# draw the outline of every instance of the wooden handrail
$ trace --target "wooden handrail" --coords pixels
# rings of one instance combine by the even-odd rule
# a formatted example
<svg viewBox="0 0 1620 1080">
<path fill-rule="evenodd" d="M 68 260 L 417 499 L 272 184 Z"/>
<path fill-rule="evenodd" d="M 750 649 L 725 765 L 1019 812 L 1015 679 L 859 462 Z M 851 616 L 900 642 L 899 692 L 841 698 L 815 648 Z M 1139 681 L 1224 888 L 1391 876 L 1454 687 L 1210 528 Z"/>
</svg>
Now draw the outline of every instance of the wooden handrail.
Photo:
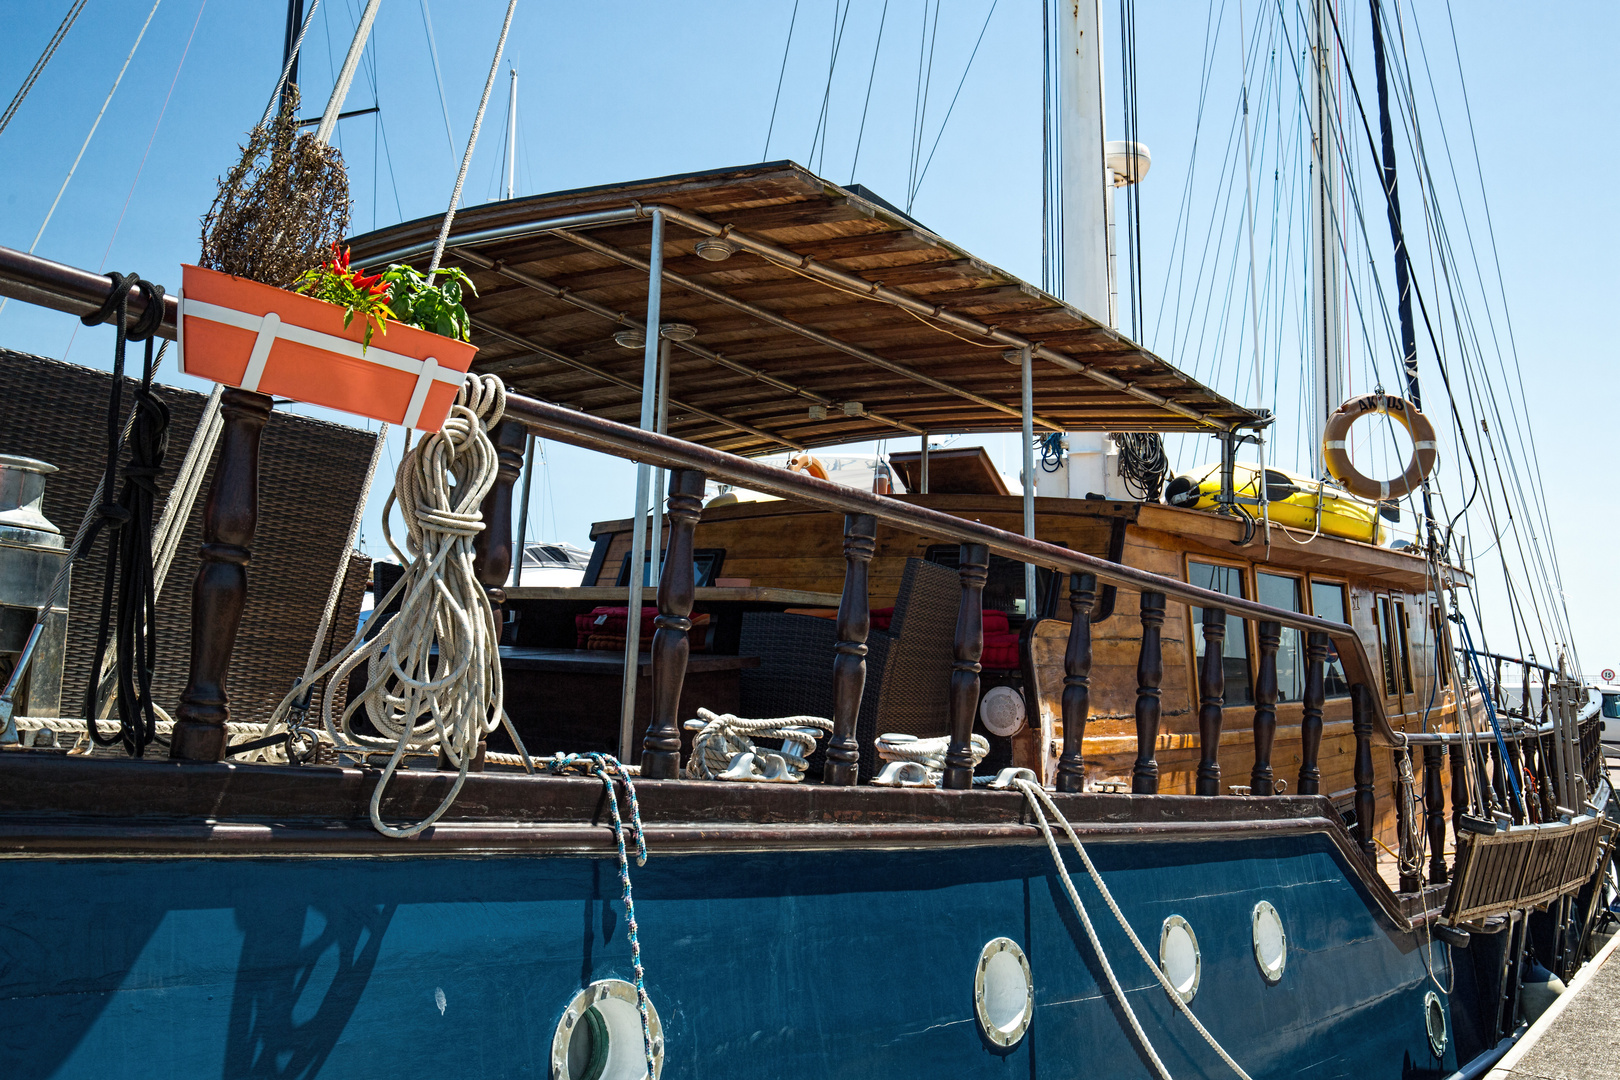
<svg viewBox="0 0 1620 1080">
<path fill-rule="evenodd" d="M 1375 686 L 1378 669 L 1371 663 L 1363 643 L 1351 626 L 1200 588 L 1186 582 L 1033 539 L 975 521 L 838 484 L 591 415 L 519 394 L 508 394 L 505 413 L 543 437 L 665 468 L 698 470 L 715 479 L 829 510 L 874 516 L 879 522 L 915 533 L 960 543 L 983 544 L 992 553 L 1066 573 L 1093 573 L 1101 583 L 1164 595 L 1167 599 L 1199 607 L 1222 607 L 1230 614 L 1249 619 L 1274 621 L 1285 627 L 1326 635 L 1335 645 L 1349 682 Z M 1380 696 L 1370 693 L 1368 707 L 1375 737 L 1381 745 L 1405 745 L 1406 737 L 1392 729 Z"/>
</svg>

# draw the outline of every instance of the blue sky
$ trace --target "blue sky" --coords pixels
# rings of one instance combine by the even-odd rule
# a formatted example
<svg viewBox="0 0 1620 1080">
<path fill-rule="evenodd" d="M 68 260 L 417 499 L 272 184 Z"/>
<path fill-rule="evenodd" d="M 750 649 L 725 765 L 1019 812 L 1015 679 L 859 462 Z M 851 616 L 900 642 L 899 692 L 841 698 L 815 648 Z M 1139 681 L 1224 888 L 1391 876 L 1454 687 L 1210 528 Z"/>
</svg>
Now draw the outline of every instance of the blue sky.
<svg viewBox="0 0 1620 1080">
<path fill-rule="evenodd" d="M 1472 145 L 1476 143 L 1508 307 L 1491 315 L 1499 339 L 1511 320 L 1576 638 L 1588 673 L 1620 664 L 1620 629 L 1612 612 L 1610 547 L 1620 514 L 1599 487 L 1613 456 L 1609 423 L 1617 390 L 1607 318 L 1615 288 L 1612 116 L 1615 9 L 1601 4 L 1561 3 L 1555 17 L 1526 18 L 1521 4 L 1461 2 L 1451 8 L 1468 100 L 1460 92 L 1446 5 L 1420 0 L 1416 10 L 1433 72 L 1432 105 L 1448 126 L 1445 151 L 1431 126 L 1430 166 L 1458 171 L 1452 243 L 1463 244 L 1464 213 L 1487 279 L 1495 281 Z M 525 194 L 786 157 L 847 182 L 860 136 L 859 182 L 905 205 L 916 109 L 924 0 L 869 0 L 850 6 L 829 91 L 828 64 L 840 9 L 833 0 L 800 0 L 786 67 L 781 67 L 794 1 L 573 4 L 520 0 L 507 54 L 519 69 L 519 190 Z M 258 119 L 278 72 L 285 6 L 277 2 L 164 0 L 38 246 L 39 254 L 82 267 L 137 271 L 171 286 L 197 251 L 198 222 L 243 133 Z M 979 256 L 1032 281 L 1040 281 L 1040 4 L 989 0 L 941 0 L 922 129 L 930 166 L 915 194 L 914 216 Z M 1159 311 L 1184 249 L 1202 242 L 1175 227 L 1185 184 L 1195 225 L 1220 220 L 1219 164 L 1228 148 L 1240 82 L 1235 3 L 1141 3 L 1137 14 L 1138 104 L 1142 138 L 1153 150 L 1153 172 L 1141 189 L 1147 342 L 1240 399 L 1254 399 L 1241 334 L 1208 336 L 1209 325 L 1241 326 L 1245 301 L 1219 274 L 1239 252 L 1229 223 L 1204 284 L 1218 280 L 1226 300 L 1205 313 L 1203 337 Z M 456 145 L 447 138 L 419 0 L 384 0 L 371 48 L 345 107 L 381 106 L 381 114 L 343 122 L 338 139 L 350 166 L 355 232 L 444 210 L 505 5 L 491 0 L 428 0 Z M 0 140 L 0 245 L 29 247 L 151 7 L 150 0 L 92 0 Z M 562 446 L 548 446 L 530 534 L 584 543 L 589 521 L 625 515 L 632 495 L 627 465 Z M 112 333 L 14 302 L 0 312 L 0 341 L 13 348 L 105 367 Z M 0 54 L 0 91 L 9 101 L 69 4 L 8 1 Z M 306 44 L 302 78 L 310 116 L 324 103 L 359 9 L 359 0 L 325 0 Z M 466 184 L 468 203 L 497 196 L 505 119 L 504 73 Z M 1297 413 L 1289 346 L 1279 337 L 1265 406 Z M 1105 28 L 1112 134 L 1119 135 L 1118 43 Z M 1373 258 L 1388 262 L 1381 203 L 1368 208 Z M 1260 55 L 1279 75 L 1273 103 L 1289 105 L 1288 54 Z M 1252 28 L 1281 27 L 1277 9 L 1251 0 L 1245 9 Z M 1345 34 L 1366 38 L 1365 6 L 1346 6 Z M 1409 160 L 1403 160 L 1410 236 L 1418 198 Z M 1352 387 L 1367 390 L 1375 369 L 1352 358 Z M 994 454 L 1015 472 L 1016 444 L 993 438 Z M 365 534 L 368 549 L 382 551 L 375 500 Z M 1296 449 L 1279 423 L 1278 462 Z M 1441 483 L 1462 486 L 1454 453 Z M 1272 180 L 1259 153 L 1259 202 Z M 1354 64 L 1371 95 L 1363 43 Z M 1189 465 L 1208 451 L 1177 448 Z M 1257 105 L 1263 70 L 1250 80 Z M 825 97 L 825 137 L 816 137 Z"/>
</svg>

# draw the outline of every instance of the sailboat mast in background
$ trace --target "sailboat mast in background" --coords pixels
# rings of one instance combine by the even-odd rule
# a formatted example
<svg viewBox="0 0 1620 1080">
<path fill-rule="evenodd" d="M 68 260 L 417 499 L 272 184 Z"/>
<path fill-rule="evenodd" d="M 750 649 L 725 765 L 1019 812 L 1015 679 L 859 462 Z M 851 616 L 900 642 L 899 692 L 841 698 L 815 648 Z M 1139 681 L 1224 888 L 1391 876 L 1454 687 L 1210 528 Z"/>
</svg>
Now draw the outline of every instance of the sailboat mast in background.
<svg viewBox="0 0 1620 1080">
<path fill-rule="evenodd" d="M 1322 446 L 1328 416 L 1346 399 L 1339 300 L 1343 290 L 1342 267 L 1338 245 L 1339 164 L 1335 140 L 1336 106 L 1333 82 L 1335 61 L 1332 0 L 1315 0 L 1313 7 L 1311 66 L 1313 93 L 1310 114 L 1313 148 L 1313 175 L 1311 211 L 1312 399 L 1310 454 L 1312 475 L 1319 478 L 1327 475 Z"/>
</svg>

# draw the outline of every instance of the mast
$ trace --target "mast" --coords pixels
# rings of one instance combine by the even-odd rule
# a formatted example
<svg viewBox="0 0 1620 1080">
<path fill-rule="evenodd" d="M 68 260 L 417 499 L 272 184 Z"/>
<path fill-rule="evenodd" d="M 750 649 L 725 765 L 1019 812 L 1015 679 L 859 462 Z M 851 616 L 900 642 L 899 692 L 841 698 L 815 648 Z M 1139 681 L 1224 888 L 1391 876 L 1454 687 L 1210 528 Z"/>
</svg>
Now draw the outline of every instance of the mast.
<svg viewBox="0 0 1620 1080">
<path fill-rule="evenodd" d="M 297 85 L 298 80 L 298 61 L 294 51 L 304 20 L 304 0 L 288 0 L 287 25 L 286 23 L 282 68 L 288 70 L 285 86 Z"/>
<path fill-rule="evenodd" d="M 510 70 L 509 106 L 507 148 L 507 176 L 505 196 L 508 200 L 515 196 L 516 184 L 515 180 L 516 166 L 516 142 L 517 128 L 516 119 L 518 71 L 514 63 Z"/>
<path fill-rule="evenodd" d="M 1311 57 L 1313 96 L 1310 118 L 1313 144 L 1313 178 L 1311 211 L 1312 393 L 1312 474 L 1319 478 L 1326 475 L 1322 444 L 1328 417 L 1346 398 L 1343 357 L 1340 303 L 1343 281 L 1338 239 L 1339 169 L 1336 141 L 1336 103 L 1332 79 L 1335 71 L 1333 0 L 1314 0 Z"/>
<path fill-rule="evenodd" d="M 1422 408 L 1418 369 L 1415 324 L 1412 305 L 1409 252 L 1405 244 L 1398 193 L 1393 127 L 1389 103 L 1385 53 L 1380 0 L 1369 0 L 1380 117 L 1384 182 L 1393 247 L 1406 396 L 1416 408 Z M 1426 478 L 1422 487 L 1423 511 L 1428 538 L 1432 543 L 1435 526 L 1432 509 L 1432 495 Z"/>
<path fill-rule="evenodd" d="M 1065 300 L 1093 318 L 1112 324 L 1109 290 L 1107 203 L 1100 14 L 1100 0 L 1070 0 L 1059 5 L 1058 28 L 1060 133 L 1062 150 L 1061 169 L 1063 279 L 1058 285 Z"/>
</svg>

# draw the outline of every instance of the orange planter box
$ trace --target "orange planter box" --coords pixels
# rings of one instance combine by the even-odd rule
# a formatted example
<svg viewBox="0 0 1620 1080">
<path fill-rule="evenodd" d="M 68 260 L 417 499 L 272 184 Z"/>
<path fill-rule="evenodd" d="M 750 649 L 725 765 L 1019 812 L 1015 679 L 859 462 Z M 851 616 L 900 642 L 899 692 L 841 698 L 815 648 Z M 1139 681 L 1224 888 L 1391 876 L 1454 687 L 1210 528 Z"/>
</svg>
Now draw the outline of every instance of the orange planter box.
<svg viewBox="0 0 1620 1080">
<path fill-rule="evenodd" d="M 374 332 L 369 348 L 362 349 L 364 322 L 358 315 L 345 329 L 343 307 L 197 266 L 184 265 L 179 308 L 179 365 L 182 372 L 240 388 L 314 404 L 428 432 L 439 431 L 476 352 L 475 346 L 394 322 L 387 323 L 387 333 Z"/>
</svg>

